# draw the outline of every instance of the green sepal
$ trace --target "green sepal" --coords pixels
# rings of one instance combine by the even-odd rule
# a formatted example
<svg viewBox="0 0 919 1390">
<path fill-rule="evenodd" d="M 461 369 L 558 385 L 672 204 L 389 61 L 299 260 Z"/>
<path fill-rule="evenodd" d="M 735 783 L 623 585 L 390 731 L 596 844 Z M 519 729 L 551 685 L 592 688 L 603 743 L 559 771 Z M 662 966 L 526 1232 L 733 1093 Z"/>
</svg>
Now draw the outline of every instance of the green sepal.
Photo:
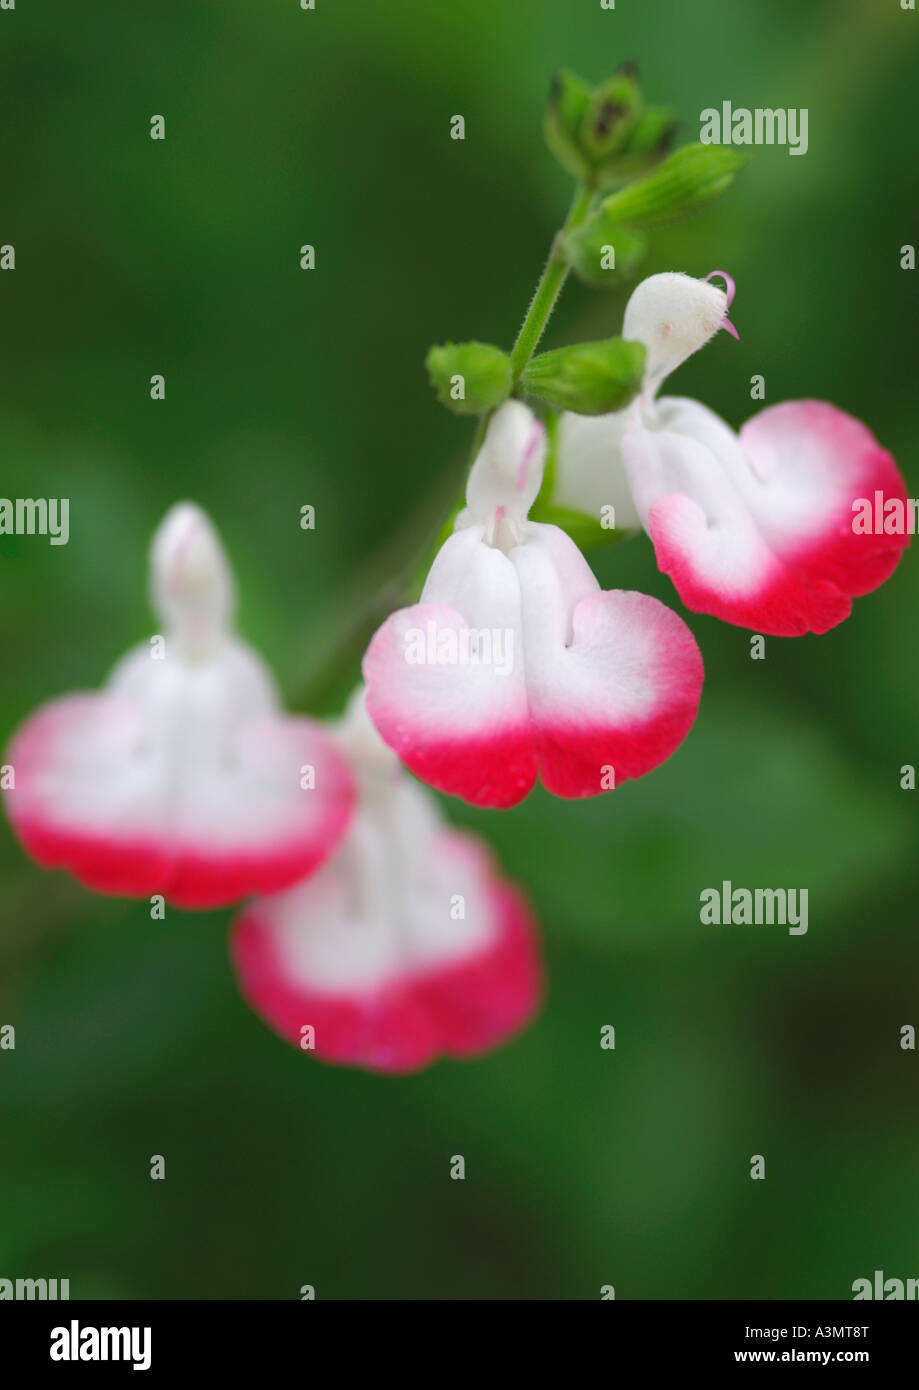
<svg viewBox="0 0 919 1390">
<path fill-rule="evenodd" d="M 591 173 L 590 162 L 581 147 L 580 132 L 591 103 L 591 90 L 586 82 L 569 70 L 563 70 L 555 74 L 544 119 L 544 133 L 548 146 L 565 169 L 581 181 L 588 181 Z"/>
<path fill-rule="evenodd" d="M 458 344 L 449 343 L 432 347 L 427 354 L 425 365 L 439 401 L 454 413 L 462 415 L 479 415 L 503 402 L 510 394 L 513 377 L 510 357 L 499 348 L 474 341 Z"/>
<path fill-rule="evenodd" d="M 652 168 L 672 147 L 677 125 L 673 112 L 660 107 L 643 108 L 637 70 L 633 63 L 623 63 L 615 73 L 593 88 L 576 74 L 565 69 L 554 77 L 544 120 L 546 142 L 566 170 L 592 189 L 614 188 Z"/>
<path fill-rule="evenodd" d="M 649 176 L 605 198 L 591 218 L 572 235 L 572 239 L 588 234 L 595 220 L 609 229 L 624 225 L 647 228 L 663 225 L 693 214 L 709 204 L 728 188 L 738 172 L 749 161 L 749 156 L 725 147 L 695 143 L 685 146 L 671 155 Z"/>
<path fill-rule="evenodd" d="M 588 415 L 599 415 L 622 409 L 634 398 L 641 386 L 645 355 L 645 347 L 640 343 L 611 338 L 597 342 L 583 343 L 546 352 L 532 359 L 523 372 L 522 383 L 527 391 L 557 408 Z"/>
<path fill-rule="evenodd" d="M 647 252 L 648 238 L 644 233 L 633 228 L 611 225 L 603 220 L 591 218 L 587 224 L 564 238 L 563 248 L 570 266 L 581 281 L 594 288 L 611 289 L 621 286 L 623 282 L 633 277 Z"/>
<path fill-rule="evenodd" d="M 579 134 L 579 143 L 596 178 L 600 179 L 611 169 L 613 162 L 628 144 L 639 114 L 641 99 L 636 73 L 632 68 L 615 74 L 592 91 Z"/>
<path fill-rule="evenodd" d="M 619 161 L 629 144 L 641 112 L 641 96 L 634 64 L 624 64 L 610 77 L 592 88 L 577 75 L 568 70 L 560 71 L 554 78 L 544 120 L 544 128 L 547 144 L 565 168 L 579 180 L 592 188 L 609 187 L 621 182 L 626 176 L 619 171 Z"/>
<path fill-rule="evenodd" d="M 645 108 L 634 122 L 627 142 L 616 161 L 615 173 L 621 182 L 636 178 L 650 170 L 671 152 L 679 126 L 674 112 L 668 108 Z"/>
</svg>

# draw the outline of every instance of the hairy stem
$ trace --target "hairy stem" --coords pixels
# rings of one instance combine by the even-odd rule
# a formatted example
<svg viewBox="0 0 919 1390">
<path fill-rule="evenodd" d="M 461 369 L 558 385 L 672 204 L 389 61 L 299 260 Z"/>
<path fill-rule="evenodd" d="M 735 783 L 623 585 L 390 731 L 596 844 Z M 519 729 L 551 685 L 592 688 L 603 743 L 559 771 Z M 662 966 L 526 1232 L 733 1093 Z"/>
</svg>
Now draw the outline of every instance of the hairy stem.
<svg viewBox="0 0 919 1390">
<path fill-rule="evenodd" d="M 514 388 L 518 385 L 523 372 L 535 350 L 544 331 L 568 274 L 568 264 L 562 248 L 562 237 L 583 221 L 590 209 L 593 194 L 589 188 L 578 185 L 568 216 L 561 232 L 556 237 L 546 265 L 511 353 Z"/>
</svg>

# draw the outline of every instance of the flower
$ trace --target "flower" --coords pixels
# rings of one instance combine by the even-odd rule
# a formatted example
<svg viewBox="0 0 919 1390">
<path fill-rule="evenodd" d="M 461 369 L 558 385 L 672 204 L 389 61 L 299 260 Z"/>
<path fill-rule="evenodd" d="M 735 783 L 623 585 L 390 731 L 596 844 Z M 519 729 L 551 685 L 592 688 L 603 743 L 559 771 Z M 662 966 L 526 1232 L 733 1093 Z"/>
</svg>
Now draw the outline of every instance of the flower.
<svg viewBox="0 0 919 1390">
<path fill-rule="evenodd" d="M 508 401 L 494 414 L 467 483 L 467 505 L 457 518 L 456 529 L 437 554 L 417 604 L 392 614 L 372 638 L 363 662 L 368 711 L 383 739 L 418 776 L 433 786 L 482 806 L 509 807 L 524 799 L 540 774 L 547 789 L 565 798 L 593 795 L 651 770 L 670 755 L 686 735 L 696 716 L 703 676 L 700 652 L 686 625 L 659 601 L 635 592 L 602 592 L 574 542 L 556 526 L 528 521 L 528 511 L 540 488 L 545 450 L 543 428 L 520 401 Z"/>
<path fill-rule="evenodd" d="M 10 822 L 28 853 L 45 868 L 63 867 L 95 891 L 133 896 L 162 895 L 180 907 L 209 908 L 228 904 L 251 892 L 277 890 L 305 876 L 331 852 L 346 829 L 355 793 L 346 762 L 315 722 L 283 715 L 272 677 L 258 655 L 230 632 L 234 582 L 208 516 L 190 502 L 173 506 L 156 532 L 151 549 L 151 598 L 164 633 L 132 650 L 118 663 L 100 692 L 70 694 L 40 707 L 16 733 L 5 759 L 14 767 L 15 785 L 5 796 Z"/>
<path fill-rule="evenodd" d="M 786 636 L 825 632 L 850 615 L 853 598 L 874 590 L 892 573 L 908 540 L 903 526 L 865 527 L 861 520 L 870 498 L 873 516 L 904 506 L 905 488 L 894 461 L 862 423 L 829 404 L 814 400 L 789 401 L 762 410 L 736 434 L 708 408 L 687 398 L 655 398 L 662 380 L 723 327 L 737 334 L 726 315 L 734 294 L 734 281 L 721 270 L 702 280 L 675 273 L 653 275 L 635 289 L 625 311 L 623 337 L 646 345 L 643 393 L 624 410 L 604 417 L 561 416 L 553 503 L 597 515 L 605 504 L 615 506 L 617 527 L 642 526 L 652 538 L 660 571 L 669 575 L 687 607 L 767 635 Z M 709 282 L 716 275 L 726 280 L 727 294 Z"/>
<path fill-rule="evenodd" d="M 357 693 L 337 734 L 359 781 L 359 803 L 351 828 L 335 855 L 310 879 L 282 893 L 254 900 L 241 914 L 231 933 L 231 953 L 242 993 L 252 1008 L 283 1036 L 325 1060 L 382 1072 L 409 1072 L 425 1066 L 441 1055 L 467 1057 L 497 1046 L 529 1021 L 538 1004 L 541 990 L 536 937 L 529 910 L 520 892 L 497 872 L 484 845 L 474 836 L 448 828 L 431 797 L 402 771 L 394 754 L 382 743 L 366 715 L 362 692 Z"/>
</svg>

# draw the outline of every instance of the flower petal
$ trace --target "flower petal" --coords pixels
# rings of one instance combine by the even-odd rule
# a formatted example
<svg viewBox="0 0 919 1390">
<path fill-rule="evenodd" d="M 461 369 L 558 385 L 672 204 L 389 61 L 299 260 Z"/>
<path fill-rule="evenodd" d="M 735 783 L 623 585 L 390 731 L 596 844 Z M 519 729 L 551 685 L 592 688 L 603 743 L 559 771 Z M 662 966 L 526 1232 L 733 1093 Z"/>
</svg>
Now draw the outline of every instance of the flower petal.
<svg viewBox="0 0 919 1390">
<path fill-rule="evenodd" d="M 332 851 L 347 826 L 355 794 L 345 760 L 317 725 L 300 718 L 266 717 L 245 720 L 234 727 L 222 760 L 196 769 L 195 776 L 176 776 L 175 759 L 165 755 L 135 704 L 120 694 L 75 694 L 43 705 L 18 731 L 5 758 L 15 768 L 15 787 L 5 794 L 10 821 L 27 851 L 45 868 L 63 867 L 95 891 L 142 897 L 161 894 L 180 907 L 208 908 L 226 905 L 250 893 L 274 891 L 303 878 Z M 301 768 L 314 768 L 314 787 L 301 789 Z"/>
<path fill-rule="evenodd" d="M 745 425 L 738 438 L 714 413 L 691 401 L 667 398 L 659 406 L 660 429 L 631 428 L 623 438 L 623 455 L 636 504 L 653 542 L 660 569 L 670 576 L 687 607 L 769 635 L 788 636 L 826 632 L 851 612 L 851 598 L 876 588 L 894 569 L 908 538 L 904 535 L 858 535 L 853 528 L 853 502 L 863 497 L 905 498 L 905 487 L 893 460 L 864 425 L 831 405 L 816 401 L 789 402 L 766 409 Z"/>
<path fill-rule="evenodd" d="M 412 771 L 432 786 L 484 806 L 507 807 L 518 803 L 533 788 L 536 772 L 520 652 L 520 596 L 516 571 L 504 552 L 483 543 L 481 527 L 473 526 L 453 534 L 439 551 L 419 603 L 394 613 L 375 634 L 364 657 L 363 672 L 367 687 L 367 710 L 381 735 Z"/>
<path fill-rule="evenodd" d="M 586 514 L 599 522 L 603 515 L 602 508 L 611 506 L 614 510 L 614 526 L 622 530 L 637 529 L 640 523 L 625 472 L 621 451 L 621 440 L 631 415 L 624 410 L 601 416 L 585 416 L 566 411 L 559 416 L 554 484 L 550 500 L 553 504 Z"/>
<path fill-rule="evenodd" d="M 601 593 L 589 566 L 567 534 L 553 526 L 528 522 L 525 541 L 507 555 L 478 543 L 471 545 L 463 532 L 447 543 L 456 607 L 424 602 L 393 615 L 374 636 L 364 661 L 368 711 L 383 738 L 425 782 L 479 805 L 510 807 L 532 790 L 538 770 L 549 791 L 568 797 L 592 796 L 651 770 L 675 750 L 695 719 L 704 671 L 697 645 L 683 621 L 658 601 L 635 593 Z M 407 661 L 413 633 L 460 634 L 475 626 L 474 615 L 491 623 L 513 623 L 513 642 L 503 638 L 513 669 L 503 672 L 494 662 L 471 665 Z M 438 593 L 446 573 L 434 567 L 431 588 Z M 461 553 L 467 565 L 455 575 L 451 568 Z"/>
<path fill-rule="evenodd" d="M 671 755 L 689 731 L 697 712 L 703 680 L 702 658 L 691 632 L 677 615 L 654 598 L 632 591 L 600 591 L 586 562 L 569 537 L 553 526 L 531 525 L 531 540 L 511 553 L 520 576 L 528 704 L 536 741 L 541 781 L 557 796 L 578 797 L 594 795 L 647 773 Z"/>
<path fill-rule="evenodd" d="M 312 879 L 284 893 L 254 901 L 237 920 L 231 936 L 231 953 L 242 993 L 252 1007 L 280 1034 L 300 1046 L 312 1027 L 315 1054 L 329 1062 L 392 1073 L 415 1071 L 441 1056 L 470 1057 L 496 1045 L 523 1027 L 538 1006 L 541 988 L 537 946 L 529 910 L 516 889 L 497 875 L 484 848 L 471 836 L 439 830 L 416 845 L 386 843 L 386 831 L 401 820 L 398 804 L 379 822 L 362 818 L 361 828 Z M 465 915 L 454 919 L 450 905 L 460 897 Z M 400 790 L 421 796 L 420 789 L 408 784 Z M 413 850 L 416 866 L 405 856 Z"/>
</svg>

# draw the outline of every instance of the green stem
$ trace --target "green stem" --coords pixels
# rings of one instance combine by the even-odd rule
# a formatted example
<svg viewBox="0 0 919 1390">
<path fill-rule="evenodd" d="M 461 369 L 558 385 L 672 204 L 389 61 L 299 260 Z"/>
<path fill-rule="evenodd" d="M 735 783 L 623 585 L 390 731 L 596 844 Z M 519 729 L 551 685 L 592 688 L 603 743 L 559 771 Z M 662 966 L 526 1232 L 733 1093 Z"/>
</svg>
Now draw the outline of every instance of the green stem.
<svg viewBox="0 0 919 1390">
<path fill-rule="evenodd" d="M 568 274 L 568 263 L 562 248 L 562 239 L 566 233 L 581 223 L 589 212 L 593 196 L 592 190 L 580 184 L 577 189 L 567 218 L 560 234 L 556 236 L 547 262 L 511 354 L 514 389 L 518 385 L 523 372 L 540 340 Z"/>
<path fill-rule="evenodd" d="M 568 215 L 562 229 L 556 236 L 545 267 L 511 353 L 512 378 L 512 392 L 517 388 L 523 373 L 544 331 L 568 275 L 568 263 L 562 248 L 562 241 L 565 234 L 583 221 L 589 212 L 593 199 L 593 190 L 582 184 L 578 184 Z M 469 459 L 474 463 L 483 442 L 492 411 L 488 411 L 478 418 Z"/>
</svg>

